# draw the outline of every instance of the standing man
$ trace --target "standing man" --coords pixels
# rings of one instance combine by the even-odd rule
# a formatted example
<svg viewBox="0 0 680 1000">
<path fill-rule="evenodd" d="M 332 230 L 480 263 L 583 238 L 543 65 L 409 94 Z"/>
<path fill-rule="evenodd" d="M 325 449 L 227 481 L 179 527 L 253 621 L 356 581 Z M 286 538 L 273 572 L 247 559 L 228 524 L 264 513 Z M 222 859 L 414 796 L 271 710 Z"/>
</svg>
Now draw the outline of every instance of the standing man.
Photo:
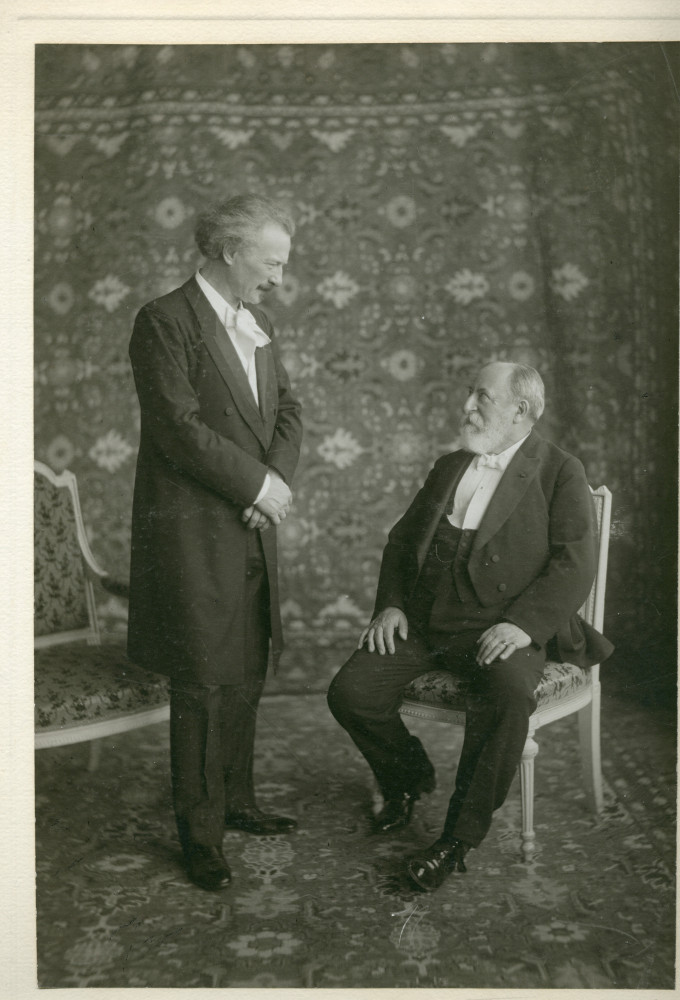
<svg viewBox="0 0 680 1000">
<path fill-rule="evenodd" d="M 593 507 L 582 463 L 541 437 L 532 427 L 544 409 L 544 383 L 533 367 L 496 361 L 482 368 L 466 400 L 461 430 L 463 449 L 439 458 L 406 514 L 390 532 L 382 561 L 373 620 L 360 637 L 358 650 L 338 673 L 329 690 L 329 707 L 371 765 L 385 800 L 375 822 L 376 832 L 388 832 L 407 825 L 418 796 L 435 788 L 434 770 L 419 740 L 409 734 L 398 712 L 405 684 L 429 670 L 446 668 L 467 679 L 466 727 L 455 787 L 440 839 L 407 862 L 408 877 L 426 892 L 438 888 L 451 871 L 465 871 L 465 857 L 487 834 L 494 812 L 504 802 L 522 753 L 546 656 L 586 666 L 604 660 L 614 647 L 576 615 L 589 592 L 596 568 L 596 542 Z"/>
<path fill-rule="evenodd" d="M 223 889 L 231 877 L 221 846 L 225 827 L 271 836 L 295 829 L 295 820 L 262 812 L 256 807 L 253 783 L 253 751 L 257 708 L 264 684 L 270 640 L 275 663 L 283 647 L 277 581 L 276 526 L 286 517 L 291 501 L 290 485 L 298 460 L 302 433 L 299 406 L 276 350 L 271 322 L 257 306 L 268 292 L 281 284 L 295 227 L 288 213 L 269 199 L 252 195 L 231 198 L 199 218 L 195 239 L 206 263 L 183 286 L 143 306 L 136 319 L 129 349 L 141 411 L 141 433 L 133 503 L 130 608 L 128 650 L 133 662 L 171 677 L 170 732 L 173 798 L 179 836 L 189 877 L 205 890 Z"/>
</svg>

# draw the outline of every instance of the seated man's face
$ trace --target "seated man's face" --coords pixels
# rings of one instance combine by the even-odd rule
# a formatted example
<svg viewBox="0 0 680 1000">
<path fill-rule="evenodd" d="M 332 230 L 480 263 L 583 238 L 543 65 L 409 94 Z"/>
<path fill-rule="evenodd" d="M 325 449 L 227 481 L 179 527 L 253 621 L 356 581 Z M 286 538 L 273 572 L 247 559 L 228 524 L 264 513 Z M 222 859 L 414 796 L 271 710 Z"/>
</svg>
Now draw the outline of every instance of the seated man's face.
<svg viewBox="0 0 680 1000">
<path fill-rule="evenodd" d="M 464 413 L 461 423 L 461 442 L 464 448 L 476 454 L 501 452 L 517 440 L 515 417 L 517 413 L 517 404 L 509 389 L 509 369 L 501 363 L 493 363 L 482 368 L 464 404 Z"/>
</svg>

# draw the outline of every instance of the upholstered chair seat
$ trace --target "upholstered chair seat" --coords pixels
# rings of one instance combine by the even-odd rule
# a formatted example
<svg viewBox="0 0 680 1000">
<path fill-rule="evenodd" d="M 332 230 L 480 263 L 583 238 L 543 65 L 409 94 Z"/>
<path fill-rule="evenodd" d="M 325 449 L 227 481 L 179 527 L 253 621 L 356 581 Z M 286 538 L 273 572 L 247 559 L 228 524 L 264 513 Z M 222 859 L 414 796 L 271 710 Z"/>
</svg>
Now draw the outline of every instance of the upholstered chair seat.
<svg viewBox="0 0 680 1000">
<path fill-rule="evenodd" d="M 457 711 L 465 712 L 466 683 L 448 671 L 439 670 L 429 672 L 418 677 L 405 688 L 404 698 L 416 700 L 421 704 Z M 589 672 L 575 665 L 548 661 L 544 675 L 536 691 L 537 708 L 568 698 L 589 684 Z"/>
<path fill-rule="evenodd" d="M 165 678 L 134 666 L 127 658 L 124 647 L 119 643 L 110 643 L 94 646 L 82 641 L 35 650 L 35 730 L 45 742 L 51 733 L 57 743 L 64 730 L 93 723 L 120 720 L 168 704 L 168 686 Z"/>
</svg>

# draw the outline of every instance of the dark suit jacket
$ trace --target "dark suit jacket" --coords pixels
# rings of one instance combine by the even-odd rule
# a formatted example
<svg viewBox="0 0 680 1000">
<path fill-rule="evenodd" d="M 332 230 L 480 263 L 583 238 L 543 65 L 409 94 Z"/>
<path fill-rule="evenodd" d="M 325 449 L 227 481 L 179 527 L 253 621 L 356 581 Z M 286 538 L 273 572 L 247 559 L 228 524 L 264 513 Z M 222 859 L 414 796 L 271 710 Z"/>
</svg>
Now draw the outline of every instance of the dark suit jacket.
<svg viewBox="0 0 680 1000">
<path fill-rule="evenodd" d="M 130 602 L 128 637 L 130 659 L 150 669 L 172 675 L 181 670 L 201 684 L 234 683 L 240 681 L 246 653 L 242 609 L 246 564 L 247 531 L 239 516 L 256 499 L 270 465 L 290 484 L 298 460 L 301 440 L 300 408 L 273 343 L 256 351 L 259 410 L 241 363 L 228 338 L 216 339 L 222 325 L 193 277 L 181 287 L 143 307 L 137 316 L 129 349 L 141 411 L 141 433 L 133 503 Z M 275 528 L 260 532 L 270 586 L 272 647 L 276 658 L 282 647 L 277 580 Z M 265 314 L 252 305 L 249 309 L 271 338 L 272 326 Z"/>
<path fill-rule="evenodd" d="M 584 666 L 600 662 L 614 650 L 610 642 L 576 615 L 589 593 L 596 569 L 596 538 L 593 506 L 582 463 L 532 431 L 509 464 L 479 526 L 469 558 L 468 569 L 474 591 L 484 607 L 509 601 L 502 618 L 519 626 L 552 657 Z M 414 588 L 440 518 L 473 456 L 464 450 L 443 456 L 437 461 L 409 509 L 391 531 L 383 555 L 374 614 L 391 605 L 404 609 Z"/>
</svg>

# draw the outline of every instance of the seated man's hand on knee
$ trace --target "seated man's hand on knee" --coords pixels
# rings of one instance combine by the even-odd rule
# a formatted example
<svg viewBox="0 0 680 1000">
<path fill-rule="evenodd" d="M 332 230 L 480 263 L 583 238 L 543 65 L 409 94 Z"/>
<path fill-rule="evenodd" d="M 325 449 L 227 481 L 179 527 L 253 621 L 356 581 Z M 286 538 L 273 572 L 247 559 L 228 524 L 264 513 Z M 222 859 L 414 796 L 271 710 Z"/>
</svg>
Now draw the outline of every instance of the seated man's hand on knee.
<svg viewBox="0 0 680 1000">
<path fill-rule="evenodd" d="M 358 645 L 359 650 L 366 643 L 369 652 L 378 651 L 382 656 L 386 652 L 395 653 L 394 637 L 395 629 L 404 641 L 408 636 L 408 621 L 403 611 L 394 607 L 388 607 L 379 613 L 361 634 Z"/>
<path fill-rule="evenodd" d="M 509 622 L 500 622 L 485 631 L 479 639 L 479 648 L 476 655 L 476 662 L 480 665 L 488 665 L 496 659 L 505 660 L 517 650 L 529 646 L 532 640 L 530 636 L 519 627 Z"/>
</svg>

